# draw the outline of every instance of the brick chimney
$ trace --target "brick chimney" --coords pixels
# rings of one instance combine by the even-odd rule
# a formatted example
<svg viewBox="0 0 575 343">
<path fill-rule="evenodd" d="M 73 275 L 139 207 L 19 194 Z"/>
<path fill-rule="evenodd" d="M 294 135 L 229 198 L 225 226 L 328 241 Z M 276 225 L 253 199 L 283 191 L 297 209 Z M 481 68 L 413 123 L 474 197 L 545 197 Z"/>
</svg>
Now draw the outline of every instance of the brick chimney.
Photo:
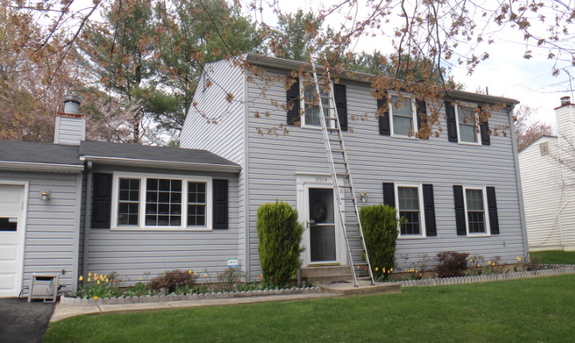
<svg viewBox="0 0 575 343">
<path fill-rule="evenodd" d="M 75 95 L 67 95 L 64 99 L 64 113 L 57 113 L 55 127 L 54 142 L 55 144 L 76 145 L 80 145 L 80 142 L 85 140 L 85 133 L 86 129 L 85 116 L 79 113 L 79 108 L 81 99 Z"/>
</svg>

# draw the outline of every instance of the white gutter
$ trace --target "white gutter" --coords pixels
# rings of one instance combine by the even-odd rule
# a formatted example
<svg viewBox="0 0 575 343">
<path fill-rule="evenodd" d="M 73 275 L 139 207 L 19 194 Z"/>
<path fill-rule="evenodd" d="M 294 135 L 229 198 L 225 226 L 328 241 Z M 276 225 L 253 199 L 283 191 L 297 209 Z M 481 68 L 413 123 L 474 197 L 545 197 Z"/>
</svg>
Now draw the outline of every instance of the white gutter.
<svg viewBox="0 0 575 343">
<path fill-rule="evenodd" d="M 0 161 L 0 170 L 34 171 L 57 172 L 80 173 L 84 170 L 84 165 L 53 164 L 55 163 L 28 162 Z"/>
<path fill-rule="evenodd" d="M 241 167 L 236 165 L 227 165 L 204 163 L 184 162 L 140 159 L 94 156 L 86 155 L 81 158 L 82 160 L 97 163 L 112 165 L 137 166 L 140 167 L 165 168 L 170 169 L 182 169 L 202 171 L 208 171 L 231 172 L 238 173 L 241 169 Z"/>
</svg>

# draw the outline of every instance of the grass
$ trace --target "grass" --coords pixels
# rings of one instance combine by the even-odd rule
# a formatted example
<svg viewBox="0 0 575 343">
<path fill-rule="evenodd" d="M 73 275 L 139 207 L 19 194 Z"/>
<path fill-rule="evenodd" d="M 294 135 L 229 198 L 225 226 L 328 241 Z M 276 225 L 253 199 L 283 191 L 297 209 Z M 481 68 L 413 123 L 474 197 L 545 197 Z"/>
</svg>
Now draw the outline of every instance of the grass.
<svg viewBox="0 0 575 343">
<path fill-rule="evenodd" d="M 546 264 L 575 264 L 575 251 L 567 251 L 551 250 L 549 251 L 543 251 L 531 252 L 531 256 L 540 256 L 542 259 L 541 263 Z"/>
<path fill-rule="evenodd" d="M 522 342 L 575 342 L 575 293 L 573 289 L 575 274 L 549 277 L 463 285 L 405 288 L 398 294 L 317 299 L 313 300 L 180 309 L 163 311 L 83 316 L 53 323 L 44 338 L 44 342 L 271 342 Z"/>
</svg>

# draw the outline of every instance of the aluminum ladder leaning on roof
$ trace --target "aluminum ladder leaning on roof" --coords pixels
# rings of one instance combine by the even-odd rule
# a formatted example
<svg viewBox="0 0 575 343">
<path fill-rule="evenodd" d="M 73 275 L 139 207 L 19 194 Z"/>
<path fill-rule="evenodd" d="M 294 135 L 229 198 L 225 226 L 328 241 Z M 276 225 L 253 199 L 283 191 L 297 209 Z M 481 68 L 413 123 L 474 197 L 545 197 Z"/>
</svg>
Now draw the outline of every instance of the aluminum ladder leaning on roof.
<svg viewBox="0 0 575 343">
<path fill-rule="evenodd" d="M 359 211 L 346 151 L 334 97 L 334 89 L 331 82 L 331 76 L 328 67 L 322 76 L 324 82 L 319 83 L 315 62 L 313 57 L 311 63 L 315 91 L 319 99 L 320 120 L 325 148 L 327 155 L 337 201 L 339 217 L 345 240 L 349 263 L 355 288 L 358 286 L 358 280 L 370 280 L 374 286 L 374 280 L 359 216 Z M 365 262 L 354 262 L 353 256 L 361 254 Z M 346 210 L 346 201 L 351 201 L 352 210 Z M 358 228 L 350 233 L 347 228 Z M 368 276 L 363 275 L 366 268 L 368 272 Z M 328 101 L 325 107 L 323 101 Z M 343 182 L 338 178 L 342 178 Z M 349 216 L 346 214 L 354 214 Z"/>
</svg>

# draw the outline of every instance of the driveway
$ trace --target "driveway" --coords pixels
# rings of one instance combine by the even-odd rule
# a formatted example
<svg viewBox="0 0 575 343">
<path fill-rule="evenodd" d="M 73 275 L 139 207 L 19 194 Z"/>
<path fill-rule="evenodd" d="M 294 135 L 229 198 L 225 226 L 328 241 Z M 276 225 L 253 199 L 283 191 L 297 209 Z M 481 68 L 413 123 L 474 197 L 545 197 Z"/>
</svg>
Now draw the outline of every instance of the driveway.
<svg viewBox="0 0 575 343">
<path fill-rule="evenodd" d="M 0 342 L 9 342 L 13 343 L 22 342 L 42 342 L 42 338 L 48 327 L 49 321 L 54 309 L 54 303 L 43 303 L 40 299 L 27 304 L 27 299 L 9 298 L 0 298 Z"/>
</svg>

